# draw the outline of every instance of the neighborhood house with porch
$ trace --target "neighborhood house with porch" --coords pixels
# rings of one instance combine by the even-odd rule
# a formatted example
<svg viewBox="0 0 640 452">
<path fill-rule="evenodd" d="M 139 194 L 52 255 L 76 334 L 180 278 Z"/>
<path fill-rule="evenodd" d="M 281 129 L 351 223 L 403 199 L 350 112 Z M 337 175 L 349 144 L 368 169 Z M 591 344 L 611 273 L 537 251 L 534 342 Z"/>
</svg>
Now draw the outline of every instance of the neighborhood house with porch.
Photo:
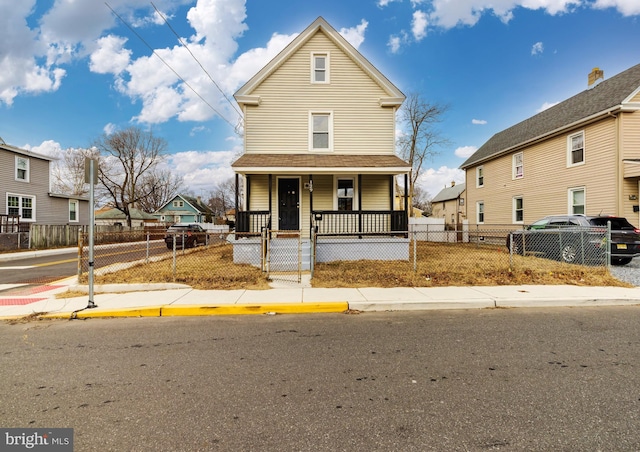
<svg viewBox="0 0 640 452">
<path fill-rule="evenodd" d="M 279 54 L 236 92 L 235 97 L 244 114 L 244 153 L 232 165 L 236 175 L 236 185 L 243 187 L 242 196 L 236 199 L 236 234 L 233 259 L 257 265 L 260 260 L 260 244 L 266 229 L 271 245 L 297 236 L 303 269 L 311 262 L 369 259 L 409 259 L 407 199 L 401 209 L 395 210 L 396 178 L 402 176 L 406 187 L 410 165 L 395 155 L 395 113 L 405 99 L 405 95 L 320 16 Z"/>
</svg>

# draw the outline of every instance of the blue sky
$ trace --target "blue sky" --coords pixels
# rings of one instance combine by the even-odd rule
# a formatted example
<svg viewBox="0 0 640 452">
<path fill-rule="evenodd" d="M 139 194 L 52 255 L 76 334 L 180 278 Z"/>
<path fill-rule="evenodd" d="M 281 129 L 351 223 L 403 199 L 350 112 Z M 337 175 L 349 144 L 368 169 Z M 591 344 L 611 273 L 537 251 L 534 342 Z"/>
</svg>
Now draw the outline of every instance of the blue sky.
<svg viewBox="0 0 640 452">
<path fill-rule="evenodd" d="M 449 105 L 439 131 L 452 142 L 424 167 L 421 185 L 433 196 L 452 181 L 464 181 L 458 166 L 493 134 L 587 88 L 587 76 L 593 67 L 602 68 L 606 79 L 640 62 L 640 0 L 325 0 L 321 2 L 292 2 L 288 0 L 153 0 L 155 4 L 206 70 L 200 67 L 147 0 L 107 0 L 108 4 L 135 32 L 126 26 L 102 0 L 0 1 L 0 137 L 9 144 L 56 157 L 69 148 L 88 147 L 99 136 L 134 125 L 147 128 L 167 140 L 171 154 L 166 164 L 185 179 L 185 186 L 195 194 L 207 195 L 216 184 L 232 176 L 230 164 L 242 150 L 242 142 L 234 130 L 239 117 L 227 99 L 317 17 L 321 15 L 406 94 L 419 91 L 428 101 Z M 153 48 L 206 102 L 194 94 L 148 47 Z"/>
</svg>

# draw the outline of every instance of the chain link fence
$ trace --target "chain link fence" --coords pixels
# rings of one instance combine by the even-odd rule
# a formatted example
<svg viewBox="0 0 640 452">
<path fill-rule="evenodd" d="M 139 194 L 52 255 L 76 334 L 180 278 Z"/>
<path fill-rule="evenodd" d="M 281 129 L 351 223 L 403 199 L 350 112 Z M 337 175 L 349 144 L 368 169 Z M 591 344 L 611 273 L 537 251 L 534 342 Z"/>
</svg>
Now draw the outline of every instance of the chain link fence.
<svg viewBox="0 0 640 452">
<path fill-rule="evenodd" d="M 603 228 L 575 228 L 551 231 L 513 230 L 513 226 L 476 225 L 457 231 L 419 231 L 387 233 L 351 234 L 313 234 L 310 239 L 304 238 L 299 231 L 276 231 L 263 229 L 262 233 L 207 233 L 191 241 L 187 235 L 180 236 L 148 233 L 144 237 L 122 233 L 118 236 L 96 237 L 94 251 L 95 284 L 120 283 L 173 282 L 188 284 L 195 288 L 213 289 L 267 288 L 269 281 L 280 279 L 300 282 L 302 274 L 310 274 L 315 287 L 345 287 L 371 284 L 386 286 L 499 285 L 507 284 L 546 283 L 551 275 L 569 275 L 568 283 L 583 281 L 587 274 L 606 274 L 610 255 L 610 231 Z M 87 282 L 88 260 L 87 238 L 83 237 L 79 251 L 78 274 L 80 282 Z"/>
</svg>

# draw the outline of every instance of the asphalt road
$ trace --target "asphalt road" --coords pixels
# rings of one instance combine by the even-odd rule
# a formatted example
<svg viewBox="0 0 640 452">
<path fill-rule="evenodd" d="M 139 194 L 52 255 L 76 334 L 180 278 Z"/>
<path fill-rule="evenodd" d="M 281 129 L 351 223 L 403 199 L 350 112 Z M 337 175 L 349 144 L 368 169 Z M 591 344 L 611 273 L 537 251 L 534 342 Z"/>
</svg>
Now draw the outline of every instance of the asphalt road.
<svg viewBox="0 0 640 452">
<path fill-rule="evenodd" d="M 76 451 L 283 451 L 432 451 L 640 450 L 640 310 L 636 307 L 493 310 L 304 315 L 44 321 L 20 324 L 0 324 L 0 427 L 73 427 Z"/>
</svg>

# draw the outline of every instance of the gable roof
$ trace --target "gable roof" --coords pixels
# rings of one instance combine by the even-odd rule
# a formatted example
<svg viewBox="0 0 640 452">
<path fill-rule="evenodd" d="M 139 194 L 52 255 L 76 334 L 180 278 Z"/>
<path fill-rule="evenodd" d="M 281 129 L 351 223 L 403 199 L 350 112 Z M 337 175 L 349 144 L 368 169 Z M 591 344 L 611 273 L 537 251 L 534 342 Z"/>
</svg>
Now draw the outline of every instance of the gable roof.
<svg viewBox="0 0 640 452">
<path fill-rule="evenodd" d="M 441 202 L 455 199 L 459 198 L 461 194 L 465 191 L 466 186 L 465 182 L 460 184 L 457 184 L 451 187 L 447 187 L 440 191 L 430 202 Z"/>
<path fill-rule="evenodd" d="M 45 155 L 30 151 L 6 144 L 7 143 L 0 143 L 0 149 L 2 149 L 11 152 L 29 157 L 37 158 L 43 160 L 52 161 L 56 159 Z"/>
<path fill-rule="evenodd" d="M 577 126 L 586 124 L 618 111 L 634 111 L 640 109 L 640 104 L 630 102 L 631 98 L 640 91 L 640 64 L 638 64 L 550 108 L 494 135 L 459 167 L 463 169 L 510 151 Z"/>
<path fill-rule="evenodd" d="M 207 214 L 213 214 L 213 211 L 200 200 L 198 198 L 186 195 L 177 194 L 162 206 L 156 210 L 155 214 L 158 214 L 163 209 L 177 199 L 181 199 L 186 203 L 191 206 L 196 213 Z M 176 210 L 169 209 L 169 211 L 174 211 Z"/>
<path fill-rule="evenodd" d="M 121 211 L 115 208 L 111 208 L 97 213 L 95 213 L 95 219 L 110 220 L 122 220 L 126 219 L 125 214 Z M 156 220 L 156 218 L 151 215 L 138 209 L 133 208 L 129 210 L 130 214 L 132 220 Z"/>
<path fill-rule="evenodd" d="M 348 56 L 386 92 L 389 97 L 380 100 L 382 106 L 399 106 L 405 99 L 405 95 L 377 69 L 337 31 L 322 17 L 319 17 L 301 33 L 273 59 L 239 89 L 233 96 L 239 104 L 246 103 L 258 103 L 260 100 L 251 95 L 257 87 L 317 33 L 322 32 L 339 48 Z"/>
</svg>

